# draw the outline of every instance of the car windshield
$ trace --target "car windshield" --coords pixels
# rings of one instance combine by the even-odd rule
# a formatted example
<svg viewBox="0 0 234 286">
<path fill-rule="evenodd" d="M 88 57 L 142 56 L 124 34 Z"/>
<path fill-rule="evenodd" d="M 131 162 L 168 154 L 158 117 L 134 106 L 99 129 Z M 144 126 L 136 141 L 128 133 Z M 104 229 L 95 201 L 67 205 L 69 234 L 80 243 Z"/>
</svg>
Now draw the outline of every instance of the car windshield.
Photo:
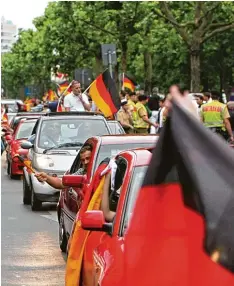
<svg viewBox="0 0 234 286">
<path fill-rule="evenodd" d="M 37 121 L 26 121 L 22 123 L 21 123 L 17 131 L 15 138 L 17 139 L 28 138 L 31 134 L 36 122 Z"/>
<path fill-rule="evenodd" d="M 123 134 L 125 133 L 123 129 L 119 123 L 114 121 L 111 122 L 110 120 L 108 123 L 109 128 L 110 127 L 112 135 L 113 134 Z"/>
<path fill-rule="evenodd" d="M 13 113 L 18 111 L 18 108 L 16 103 L 10 103 L 6 104 L 8 107 L 8 113 Z"/>
<path fill-rule="evenodd" d="M 100 119 L 85 119 L 81 118 L 76 119 L 72 118 L 62 119 L 55 118 L 57 119 L 52 119 L 43 121 L 40 131 L 39 139 L 38 143 L 38 147 L 43 149 L 54 148 L 57 146 L 71 143 L 71 148 L 75 142 L 79 142 L 79 145 L 81 145 L 89 138 L 93 136 L 97 136 L 106 135 L 110 134 L 110 133 L 104 121 Z M 70 146 L 67 145 L 66 148 Z"/>
<path fill-rule="evenodd" d="M 99 151 L 98 157 L 97 158 L 95 167 L 94 172 L 96 169 L 103 160 L 108 157 L 112 157 L 116 156 L 119 152 L 131 149 L 140 148 L 151 148 L 155 146 L 155 142 L 144 143 L 142 142 L 138 142 L 138 143 L 118 144 L 102 145 Z"/>
<path fill-rule="evenodd" d="M 135 167 L 131 181 L 129 192 L 128 202 L 127 203 L 124 219 L 124 231 L 126 230 L 129 224 L 130 219 L 132 215 L 134 206 L 137 198 L 138 193 L 142 185 L 148 166 L 138 166 L 140 167 Z"/>
</svg>

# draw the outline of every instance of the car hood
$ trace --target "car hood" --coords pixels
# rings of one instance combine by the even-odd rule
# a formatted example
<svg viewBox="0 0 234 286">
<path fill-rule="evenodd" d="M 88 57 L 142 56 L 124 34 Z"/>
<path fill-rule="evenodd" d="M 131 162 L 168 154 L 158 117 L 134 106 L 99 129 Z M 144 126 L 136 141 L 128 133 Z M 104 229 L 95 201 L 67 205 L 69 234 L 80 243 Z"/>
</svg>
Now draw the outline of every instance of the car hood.
<svg viewBox="0 0 234 286">
<path fill-rule="evenodd" d="M 70 168 L 79 150 L 52 150 L 45 154 L 35 154 L 35 156 L 33 156 L 32 165 L 38 170 L 42 170 L 49 173 L 62 174 Z"/>
</svg>

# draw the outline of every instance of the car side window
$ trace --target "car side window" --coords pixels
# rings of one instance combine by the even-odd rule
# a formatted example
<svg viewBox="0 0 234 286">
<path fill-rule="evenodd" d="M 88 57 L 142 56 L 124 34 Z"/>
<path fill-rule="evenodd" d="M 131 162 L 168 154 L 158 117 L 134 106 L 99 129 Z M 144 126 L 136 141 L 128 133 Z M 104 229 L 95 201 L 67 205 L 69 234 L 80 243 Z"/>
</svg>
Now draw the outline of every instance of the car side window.
<svg viewBox="0 0 234 286">
<path fill-rule="evenodd" d="M 121 157 L 119 157 L 116 161 L 117 167 L 115 176 L 114 181 L 114 190 L 110 190 L 109 196 L 109 200 L 110 210 L 114 212 L 116 212 L 120 195 L 122 186 L 124 179 L 127 167 L 127 163 L 125 159 Z"/>
<path fill-rule="evenodd" d="M 81 161 L 80 163 L 80 153 L 78 153 L 74 161 L 73 162 L 73 163 L 70 169 L 70 174 L 74 174 L 79 169 Z"/>
</svg>

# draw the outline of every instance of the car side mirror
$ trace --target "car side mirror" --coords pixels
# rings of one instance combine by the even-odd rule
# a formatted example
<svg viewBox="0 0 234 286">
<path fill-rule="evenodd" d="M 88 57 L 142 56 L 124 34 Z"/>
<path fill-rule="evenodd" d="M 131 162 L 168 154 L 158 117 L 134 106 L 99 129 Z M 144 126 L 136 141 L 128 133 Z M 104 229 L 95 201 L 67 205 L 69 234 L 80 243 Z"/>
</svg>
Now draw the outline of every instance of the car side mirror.
<svg viewBox="0 0 234 286">
<path fill-rule="evenodd" d="M 83 184 L 86 183 L 87 180 L 85 175 L 64 175 L 62 178 L 62 182 L 64 186 L 73 187 L 79 187 Z"/>
<path fill-rule="evenodd" d="M 36 135 L 34 134 L 32 135 L 30 137 L 29 136 L 27 141 L 32 143 L 33 145 L 35 140 Z"/>
<path fill-rule="evenodd" d="M 30 149 L 34 146 L 33 145 L 31 142 L 27 141 L 21 143 L 21 148 L 26 149 Z"/>
<path fill-rule="evenodd" d="M 81 225 L 83 229 L 93 231 L 101 231 L 109 233 L 111 233 L 113 224 L 111 223 L 106 223 L 105 220 L 103 212 L 99 210 L 93 210 L 91 211 L 86 211 L 81 217 Z"/>
</svg>

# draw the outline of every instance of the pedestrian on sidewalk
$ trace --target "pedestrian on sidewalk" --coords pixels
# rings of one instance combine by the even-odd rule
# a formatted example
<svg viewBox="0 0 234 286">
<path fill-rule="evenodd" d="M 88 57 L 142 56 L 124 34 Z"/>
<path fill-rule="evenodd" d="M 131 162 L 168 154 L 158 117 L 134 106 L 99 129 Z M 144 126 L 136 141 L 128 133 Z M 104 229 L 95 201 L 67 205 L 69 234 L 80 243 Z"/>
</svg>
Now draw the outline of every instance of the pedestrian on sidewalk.
<svg viewBox="0 0 234 286">
<path fill-rule="evenodd" d="M 129 110 L 128 101 L 126 99 L 122 99 L 121 102 L 121 107 L 117 114 L 117 119 L 120 123 L 127 134 L 133 134 L 134 132 L 133 121 L 131 111 Z"/>
<path fill-rule="evenodd" d="M 136 120 L 134 123 L 134 128 L 136 133 L 141 134 L 148 134 L 149 125 L 150 126 L 154 126 L 156 129 L 158 126 L 158 124 L 151 122 L 148 117 L 147 111 L 145 105 L 147 103 L 148 99 L 149 98 L 145 95 L 139 95 L 138 98 L 138 102 L 136 103 L 137 113 Z"/>
</svg>

